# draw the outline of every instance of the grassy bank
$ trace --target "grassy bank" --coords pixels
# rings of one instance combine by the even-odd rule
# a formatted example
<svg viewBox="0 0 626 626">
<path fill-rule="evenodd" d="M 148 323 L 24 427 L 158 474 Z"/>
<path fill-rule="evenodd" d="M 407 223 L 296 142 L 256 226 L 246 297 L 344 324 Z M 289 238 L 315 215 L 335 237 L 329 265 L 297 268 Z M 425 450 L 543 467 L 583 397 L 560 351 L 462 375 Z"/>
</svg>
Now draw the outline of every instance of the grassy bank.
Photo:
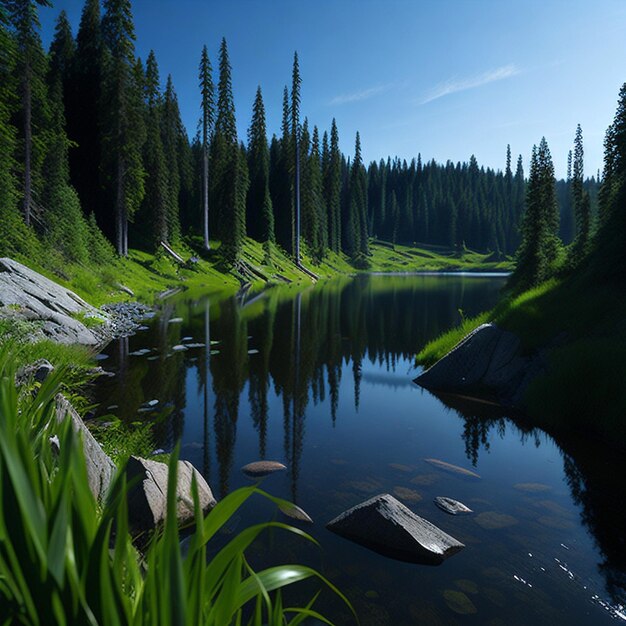
<svg viewBox="0 0 626 626">
<path fill-rule="evenodd" d="M 547 372 L 531 384 L 526 395 L 524 408 L 533 423 L 551 431 L 590 433 L 614 445 L 626 447 L 626 385 L 626 300 L 622 286 L 599 283 L 584 275 L 560 281 L 552 280 L 514 297 L 505 298 L 495 308 L 472 319 L 464 320 L 455 328 L 423 347 L 416 358 L 421 365 L 430 366 L 445 354 L 468 333 L 482 323 L 492 321 L 520 336 L 524 352 L 528 353 L 551 344 L 556 344 L 550 351 Z"/>
</svg>

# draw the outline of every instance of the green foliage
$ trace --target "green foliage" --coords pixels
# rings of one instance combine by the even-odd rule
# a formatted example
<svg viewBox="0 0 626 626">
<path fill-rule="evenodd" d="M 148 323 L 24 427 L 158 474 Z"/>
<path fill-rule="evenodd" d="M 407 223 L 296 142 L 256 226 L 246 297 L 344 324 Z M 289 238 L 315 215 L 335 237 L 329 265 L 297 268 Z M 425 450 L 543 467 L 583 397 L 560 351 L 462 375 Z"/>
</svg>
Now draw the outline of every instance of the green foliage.
<svg viewBox="0 0 626 626">
<path fill-rule="evenodd" d="M 55 415 L 55 397 L 61 374 L 55 373 L 46 380 L 36 394 L 16 395 L 10 355 L 5 351 L 0 354 L 0 500 L 11 515 L 0 516 L 0 622 L 31 624 L 185 624 L 222 626 L 236 624 L 298 624 L 307 616 L 330 623 L 311 608 L 316 597 L 305 607 L 284 608 L 280 590 L 300 581 L 316 577 L 347 602 L 346 598 L 314 570 L 300 565 L 282 565 L 255 573 L 246 560 L 245 551 L 264 530 L 279 529 L 313 541 L 306 533 L 277 522 L 258 524 L 242 531 L 208 560 L 209 543 L 243 503 L 256 494 L 274 501 L 278 506 L 286 504 L 252 487 L 237 490 L 220 501 L 208 516 L 202 517 L 195 481 L 192 487 L 196 513 L 186 554 L 182 554 L 176 518 L 176 451 L 169 463 L 167 515 L 163 530 L 154 536 L 143 555 L 134 547 L 128 526 L 125 473 L 119 470 L 103 506 L 98 506 L 89 488 L 82 446 L 69 418 L 59 423 Z"/>
</svg>

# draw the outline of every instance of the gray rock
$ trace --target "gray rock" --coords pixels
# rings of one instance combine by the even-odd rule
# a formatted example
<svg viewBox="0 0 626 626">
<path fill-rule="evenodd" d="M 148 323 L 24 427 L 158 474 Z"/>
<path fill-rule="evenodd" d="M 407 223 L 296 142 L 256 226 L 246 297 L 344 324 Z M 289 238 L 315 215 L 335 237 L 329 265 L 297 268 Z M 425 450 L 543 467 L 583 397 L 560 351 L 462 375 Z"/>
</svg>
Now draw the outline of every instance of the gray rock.
<svg viewBox="0 0 626 626">
<path fill-rule="evenodd" d="M 437 496 L 434 500 L 435 504 L 441 509 L 447 513 L 454 515 L 459 515 L 468 514 L 473 512 L 469 507 L 458 501 L 448 497 L 441 496 Z"/>
<path fill-rule="evenodd" d="M 187 349 L 187 347 L 185 345 L 179 344 L 172 347 L 172 351 L 177 352 L 182 351 L 186 351 Z"/>
<path fill-rule="evenodd" d="M 0 263 L 0 306 L 11 307 L 11 314 L 22 319 L 41 322 L 41 331 L 42 335 L 60 343 L 78 343 L 88 345 L 97 345 L 106 338 L 108 317 L 81 299 L 77 294 L 19 263 L 8 258 L 1 258 Z M 75 316 L 85 316 L 101 319 L 104 323 L 102 327 L 88 328 Z"/>
<path fill-rule="evenodd" d="M 24 366 L 18 370 L 15 376 L 15 381 L 17 386 L 20 386 L 29 382 L 29 381 L 42 383 L 54 369 L 53 365 L 45 359 L 40 359 L 30 364 Z"/>
<path fill-rule="evenodd" d="M 133 456 L 129 460 L 126 470 L 128 482 L 134 481 L 128 493 L 128 501 L 129 523 L 134 531 L 146 531 L 155 528 L 165 520 L 167 505 L 168 477 L 168 466 L 164 463 Z M 180 524 L 184 524 L 194 519 L 192 487 L 192 476 L 196 477 L 200 504 L 205 514 L 215 506 L 216 501 L 208 484 L 199 472 L 187 461 L 179 461 L 177 471 L 177 519 Z"/>
<path fill-rule="evenodd" d="M 391 558 L 414 563 L 437 565 L 463 548 L 463 544 L 428 521 L 418 516 L 389 494 L 381 494 L 353 507 L 340 515 L 327 524 L 327 528 L 333 532 Z"/>
<path fill-rule="evenodd" d="M 242 471 L 248 476 L 254 478 L 262 477 L 275 472 L 286 470 L 286 466 L 281 463 L 273 461 L 267 461 L 263 460 L 263 461 L 252 462 L 242 467 Z"/>
<path fill-rule="evenodd" d="M 81 418 L 67 399 L 60 394 L 56 398 L 56 416 L 59 421 L 63 420 L 69 415 L 75 431 L 82 436 L 89 485 L 94 496 L 99 501 L 103 501 L 116 469 L 114 464 L 88 429 Z"/>
<path fill-rule="evenodd" d="M 416 383 L 429 390 L 485 398 L 492 398 L 500 403 L 512 406 L 518 406 L 529 383 L 544 367 L 545 356 L 542 352 L 529 356 L 522 355 L 520 339 L 514 334 L 501 329 L 491 322 L 480 326 L 462 340 L 445 356 L 415 379 Z"/>
</svg>

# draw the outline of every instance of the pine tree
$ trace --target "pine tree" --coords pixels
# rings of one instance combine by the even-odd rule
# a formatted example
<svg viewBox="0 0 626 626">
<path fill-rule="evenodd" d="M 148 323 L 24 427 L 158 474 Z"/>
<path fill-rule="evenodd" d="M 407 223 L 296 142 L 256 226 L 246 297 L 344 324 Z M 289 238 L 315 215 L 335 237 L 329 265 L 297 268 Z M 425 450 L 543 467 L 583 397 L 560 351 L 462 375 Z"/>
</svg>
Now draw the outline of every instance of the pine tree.
<svg viewBox="0 0 626 626">
<path fill-rule="evenodd" d="M 111 220 L 110 207 L 114 201 L 112 190 L 101 185 L 101 170 L 103 154 L 102 147 L 103 118 L 101 89 L 103 76 L 103 46 L 100 22 L 100 0 L 86 0 L 81 16 L 71 70 L 69 83 L 64 93 L 66 108 L 67 130 L 68 136 L 75 144 L 69 155 L 71 181 L 79 195 L 82 207 L 86 213 L 93 212 L 100 226 L 108 237 L 113 241 L 115 220 Z"/>
<path fill-rule="evenodd" d="M 179 241 L 181 234 L 181 227 L 180 223 L 182 179 L 184 178 L 184 171 L 185 165 L 189 167 L 189 154 L 188 139 L 181 120 L 177 97 L 175 92 L 171 75 L 168 75 L 163 101 L 161 120 L 161 133 L 165 163 L 166 185 L 167 225 L 170 241 L 175 243 Z"/>
<path fill-rule="evenodd" d="M 337 253 L 340 251 L 342 239 L 341 228 L 341 189 L 342 185 L 341 172 L 341 154 L 339 148 L 339 137 L 335 119 L 333 118 L 331 127 L 329 157 L 328 164 L 324 179 L 324 190 L 328 219 L 328 236 L 329 246 L 331 250 Z"/>
<path fill-rule="evenodd" d="M 119 255 L 128 256 L 128 223 L 139 208 L 145 194 L 144 185 L 145 174 L 142 161 L 142 150 L 145 139 L 145 127 L 142 112 L 142 97 L 137 73 L 135 69 L 134 44 L 135 36 L 130 4 L 130 0 L 104 0 L 103 7 L 102 31 L 105 47 L 104 77 L 101 104 L 103 124 L 103 155 L 105 163 L 106 182 L 113 192 L 115 215 L 116 249 Z"/>
<path fill-rule="evenodd" d="M 146 109 L 146 140 L 143 147 L 143 163 L 147 175 L 145 181 L 145 193 L 142 204 L 141 216 L 143 220 L 138 227 L 144 235 L 149 231 L 151 246 L 156 250 L 161 242 L 169 242 L 169 219 L 172 213 L 169 206 L 167 170 L 161 133 L 161 114 L 162 102 L 160 90 L 160 83 L 158 67 L 155 54 L 152 50 L 148 56 L 146 62 L 144 93 Z"/>
<path fill-rule="evenodd" d="M 542 282 L 550 276 L 558 251 L 558 211 L 556 203 L 554 184 L 554 169 L 548 146 L 544 136 L 538 147 L 533 147 L 531 167 L 526 196 L 526 207 L 522 223 L 522 240 L 518 254 L 517 265 L 509 284 L 518 289 L 526 289 Z"/>
<path fill-rule="evenodd" d="M 300 213 L 301 209 L 300 204 L 300 161 L 301 153 L 299 145 L 301 128 L 300 127 L 300 107 L 301 99 L 300 95 L 301 81 L 297 51 L 294 56 L 292 75 L 291 104 L 290 112 L 291 114 L 291 126 L 293 157 L 294 177 L 294 201 L 293 205 L 295 210 L 293 232 L 294 247 L 292 252 L 295 258 L 296 265 L 300 263 L 300 243 L 301 217 Z"/>
<path fill-rule="evenodd" d="M 580 123 L 576 130 L 574 145 L 573 170 L 571 186 L 571 194 L 575 220 L 575 237 L 570 251 L 569 260 L 570 265 L 574 268 L 578 266 L 589 250 L 591 230 L 590 202 L 588 193 L 584 189 L 584 154 L 582 132 Z"/>
<path fill-rule="evenodd" d="M 238 260 L 245 233 L 245 193 L 247 193 L 247 168 L 246 159 L 242 157 L 237 139 L 234 102 L 232 93 L 231 70 L 226 42 L 224 38 L 220 48 L 217 111 L 214 140 L 212 144 L 212 165 L 213 169 L 212 186 L 218 221 L 218 233 L 222 241 L 223 255 L 227 263 L 234 263 Z"/>
<path fill-rule="evenodd" d="M 23 182 L 22 186 L 23 210 L 26 225 L 30 225 L 32 210 L 35 205 L 35 198 L 42 191 L 43 183 L 41 169 L 45 156 L 45 150 L 48 144 L 47 135 L 49 116 L 47 105 L 47 93 L 45 81 L 47 70 L 47 60 L 43 50 L 39 33 L 40 26 L 37 6 L 51 7 L 49 0 L 5 0 L 15 35 L 17 58 L 16 70 L 18 78 L 18 89 L 20 97 L 19 125 L 21 130 L 20 143 L 20 161 L 23 165 Z"/>
<path fill-rule="evenodd" d="M 199 70 L 199 77 L 201 96 L 201 109 L 202 113 L 200 122 L 201 126 L 202 140 L 202 193 L 203 215 L 203 243 L 206 250 L 210 250 L 209 231 L 209 147 L 214 118 L 214 88 L 212 76 L 212 68 L 210 62 L 206 45 L 204 45 L 202 52 Z"/>
<path fill-rule="evenodd" d="M 256 93 L 251 124 L 248 133 L 248 166 L 250 178 L 250 187 L 247 199 L 247 209 L 246 220 L 248 235 L 266 244 L 274 242 L 274 217 L 269 188 L 270 162 L 270 156 L 267 141 L 265 111 L 260 85 Z M 267 244 L 265 250 L 270 250 Z"/>
</svg>

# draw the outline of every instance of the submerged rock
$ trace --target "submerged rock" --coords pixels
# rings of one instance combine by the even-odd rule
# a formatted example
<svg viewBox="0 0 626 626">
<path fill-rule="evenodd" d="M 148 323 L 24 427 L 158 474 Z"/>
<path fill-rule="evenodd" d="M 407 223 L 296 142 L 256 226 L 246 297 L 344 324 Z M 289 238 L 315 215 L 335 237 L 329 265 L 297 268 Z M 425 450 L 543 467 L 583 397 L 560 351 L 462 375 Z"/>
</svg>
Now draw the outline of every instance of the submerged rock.
<svg viewBox="0 0 626 626">
<path fill-rule="evenodd" d="M 469 478 L 476 479 L 480 479 L 481 477 L 478 473 L 449 463 L 438 459 L 428 458 L 424 461 L 442 470 Z"/>
<path fill-rule="evenodd" d="M 460 591 L 450 590 L 444 590 L 443 595 L 444 599 L 449 608 L 456 613 L 462 615 L 474 614 L 477 613 L 477 608 L 466 594 Z"/>
<path fill-rule="evenodd" d="M 483 528 L 488 530 L 509 527 L 517 524 L 518 522 L 513 516 L 506 514 L 493 511 L 481 513 L 474 518 L 477 524 Z"/>
<path fill-rule="evenodd" d="M 265 476 L 278 471 L 282 471 L 286 470 L 286 466 L 280 462 L 263 460 L 263 461 L 252 462 L 242 467 L 242 471 L 248 476 L 254 478 L 264 477 Z"/>
<path fill-rule="evenodd" d="M 418 502 L 422 500 L 422 496 L 416 491 L 412 489 L 401 486 L 396 486 L 393 490 L 394 495 L 400 499 L 407 502 Z"/>
<path fill-rule="evenodd" d="M 551 490 L 551 487 L 547 485 L 539 483 L 518 483 L 514 485 L 515 490 L 523 491 L 531 493 L 537 493 L 549 491 Z"/>
<path fill-rule="evenodd" d="M 381 494 L 353 507 L 340 515 L 327 524 L 327 528 L 333 532 L 391 558 L 414 563 L 437 565 L 463 548 L 463 544 L 431 523 L 415 514 L 404 505 L 389 494 Z"/>
<path fill-rule="evenodd" d="M 459 515 L 468 514 L 473 512 L 469 507 L 458 501 L 448 497 L 441 496 L 437 496 L 434 500 L 435 504 L 441 509 L 447 513 L 454 515 Z"/>
</svg>

